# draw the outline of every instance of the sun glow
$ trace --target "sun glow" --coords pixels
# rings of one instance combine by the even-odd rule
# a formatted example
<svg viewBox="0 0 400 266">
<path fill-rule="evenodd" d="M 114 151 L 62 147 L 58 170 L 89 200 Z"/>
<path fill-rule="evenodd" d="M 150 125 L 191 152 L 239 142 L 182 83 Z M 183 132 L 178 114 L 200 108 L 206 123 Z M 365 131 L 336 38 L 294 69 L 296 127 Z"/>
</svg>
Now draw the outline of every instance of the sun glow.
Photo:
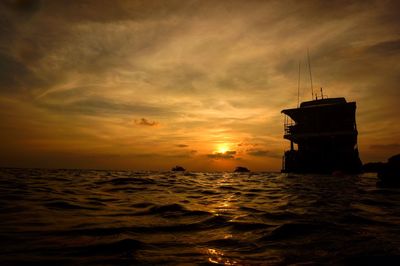
<svg viewBox="0 0 400 266">
<path fill-rule="evenodd" d="M 223 153 L 221 154 L 225 153 L 231 149 L 229 148 L 228 144 L 223 143 L 218 145 L 216 151 L 219 153 Z"/>
</svg>

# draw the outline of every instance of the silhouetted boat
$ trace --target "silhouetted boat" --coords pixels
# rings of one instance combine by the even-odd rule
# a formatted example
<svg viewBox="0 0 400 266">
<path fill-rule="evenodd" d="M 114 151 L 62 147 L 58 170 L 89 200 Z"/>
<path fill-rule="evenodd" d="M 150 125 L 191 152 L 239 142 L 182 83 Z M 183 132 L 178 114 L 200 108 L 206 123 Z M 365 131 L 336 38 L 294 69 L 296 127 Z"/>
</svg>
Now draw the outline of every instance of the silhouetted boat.
<svg viewBox="0 0 400 266">
<path fill-rule="evenodd" d="M 174 167 L 170 170 L 173 171 L 177 172 L 180 171 L 185 171 L 185 168 L 181 167 L 183 166 L 178 166 L 178 165 Z"/>
<path fill-rule="evenodd" d="M 286 109 L 281 112 L 285 114 L 284 131 L 284 138 L 290 141 L 290 149 L 284 153 L 282 164 L 282 172 L 309 173 L 325 173 L 330 174 L 338 171 L 346 173 L 360 173 L 362 165 L 359 155 L 357 144 L 357 137 L 358 133 L 355 120 L 356 102 L 348 102 L 343 98 L 323 98 L 310 101 L 302 102 L 298 108 Z M 294 144 L 297 144 L 297 150 L 295 149 Z"/>
<path fill-rule="evenodd" d="M 245 167 L 239 166 L 235 168 L 234 172 L 239 173 L 250 172 L 250 170 Z"/>
</svg>

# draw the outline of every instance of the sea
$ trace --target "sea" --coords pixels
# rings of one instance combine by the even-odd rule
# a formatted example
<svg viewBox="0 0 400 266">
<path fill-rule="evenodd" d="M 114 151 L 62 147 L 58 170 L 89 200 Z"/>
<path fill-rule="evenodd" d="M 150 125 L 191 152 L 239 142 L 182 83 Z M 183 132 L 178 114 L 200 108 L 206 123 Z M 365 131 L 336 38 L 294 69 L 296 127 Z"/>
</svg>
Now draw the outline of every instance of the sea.
<svg viewBox="0 0 400 266">
<path fill-rule="evenodd" d="M 0 172 L 0 265 L 322 265 L 400 265 L 400 188 L 383 187 L 377 186 L 377 178 L 374 174 L 352 175 L 299 175 L 265 172 L 256 173 L 202 172 L 146 172 L 124 171 L 19 169 L 2 168 Z"/>
</svg>

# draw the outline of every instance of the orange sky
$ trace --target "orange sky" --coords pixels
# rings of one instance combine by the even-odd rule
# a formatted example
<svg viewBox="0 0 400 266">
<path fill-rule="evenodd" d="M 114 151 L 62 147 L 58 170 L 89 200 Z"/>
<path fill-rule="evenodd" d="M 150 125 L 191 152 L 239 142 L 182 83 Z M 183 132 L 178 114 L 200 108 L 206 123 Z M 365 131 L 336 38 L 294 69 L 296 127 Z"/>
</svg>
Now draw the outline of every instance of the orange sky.
<svg viewBox="0 0 400 266">
<path fill-rule="evenodd" d="M 253 170 L 280 170 L 283 151 L 288 148 L 288 142 L 283 140 L 282 109 L 295 107 L 297 103 L 298 62 L 302 61 L 301 100 L 310 100 L 310 85 L 305 62 L 308 47 L 310 52 L 315 87 L 322 87 L 329 97 L 345 97 L 349 101 L 356 101 L 360 152 L 363 162 L 383 160 L 400 151 L 399 101 L 400 97 L 400 25 L 398 1 L 93 1 L 9 1 L 0 3 L 0 167 L 30 167 L 165 170 L 178 163 L 190 170 L 232 170 L 235 166 L 243 165 Z"/>
</svg>

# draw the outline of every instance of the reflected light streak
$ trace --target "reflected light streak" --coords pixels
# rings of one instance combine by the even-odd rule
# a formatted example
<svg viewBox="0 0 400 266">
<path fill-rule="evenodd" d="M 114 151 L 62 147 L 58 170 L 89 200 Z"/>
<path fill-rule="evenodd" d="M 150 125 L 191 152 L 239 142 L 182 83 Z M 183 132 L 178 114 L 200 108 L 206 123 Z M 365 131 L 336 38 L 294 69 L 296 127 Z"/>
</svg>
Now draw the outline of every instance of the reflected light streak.
<svg viewBox="0 0 400 266">
<path fill-rule="evenodd" d="M 237 261 L 227 258 L 224 257 L 224 253 L 221 251 L 216 249 L 210 248 L 206 250 L 209 256 L 208 261 L 211 263 L 215 264 L 232 265 L 238 265 L 239 263 Z"/>
<path fill-rule="evenodd" d="M 232 193 L 222 193 L 227 195 L 223 196 L 225 197 L 219 199 L 218 202 L 213 203 L 208 206 L 210 212 L 215 213 L 213 214 L 219 215 L 224 213 L 231 212 L 235 209 L 238 209 L 238 207 L 234 205 L 235 199 L 236 201 L 236 197 L 237 196 Z M 214 184 L 215 189 L 218 190 L 226 190 L 230 185 L 232 181 L 231 178 L 232 177 L 230 173 L 224 173 L 221 179 L 217 180 Z"/>
</svg>

